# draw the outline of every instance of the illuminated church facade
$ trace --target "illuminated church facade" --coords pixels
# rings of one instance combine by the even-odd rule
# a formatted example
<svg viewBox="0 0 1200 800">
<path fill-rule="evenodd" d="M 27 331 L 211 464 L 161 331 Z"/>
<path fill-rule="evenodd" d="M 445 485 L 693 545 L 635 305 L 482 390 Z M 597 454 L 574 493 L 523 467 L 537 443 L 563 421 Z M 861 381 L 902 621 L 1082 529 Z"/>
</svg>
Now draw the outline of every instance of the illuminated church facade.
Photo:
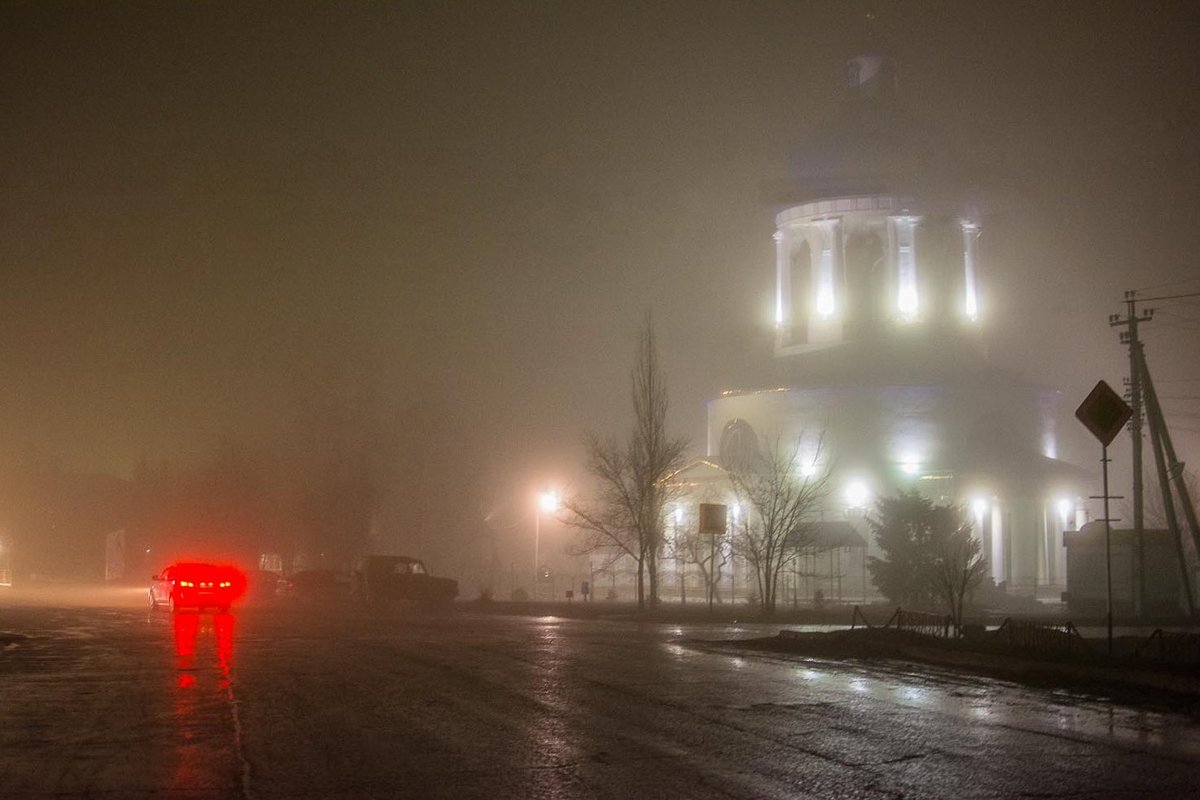
<svg viewBox="0 0 1200 800">
<path fill-rule="evenodd" d="M 831 471 L 831 491 L 823 517 L 850 522 L 867 541 L 867 553 L 876 553 L 864 518 L 878 498 L 914 489 L 938 503 L 960 503 L 971 515 L 995 584 L 1015 593 L 1055 599 L 1066 584 L 1062 532 L 1080 526 L 1090 474 L 1059 459 L 1059 438 L 1064 425 L 1059 392 L 1031 385 L 988 359 L 984 221 L 978 212 L 946 191 L 921 192 L 921 152 L 905 146 L 914 139 L 898 94 L 894 64 L 884 58 L 867 54 L 848 60 L 843 107 L 801 152 L 774 221 L 774 374 L 760 386 L 727 391 L 708 402 L 707 459 L 715 465 L 734 465 L 766 438 L 800 442 L 803 468 Z"/>
</svg>

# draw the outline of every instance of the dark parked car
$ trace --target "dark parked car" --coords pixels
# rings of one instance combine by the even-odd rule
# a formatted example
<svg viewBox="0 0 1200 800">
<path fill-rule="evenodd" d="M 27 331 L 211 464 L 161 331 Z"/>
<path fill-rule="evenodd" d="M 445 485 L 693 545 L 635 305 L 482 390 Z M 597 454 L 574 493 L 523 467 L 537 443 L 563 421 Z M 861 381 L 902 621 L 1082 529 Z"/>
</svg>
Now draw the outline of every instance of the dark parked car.
<svg viewBox="0 0 1200 800">
<path fill-rule="evenodd" d="M 254 570 L 247 573 L 247 581 L 246 600 L 250 602 L 260 602 L 271 601 L 288 590 L 289 583 L 282 575 L 276 572 L 264 570 Z"/>
<path fill-rule="evenodd" d="M 285 583 L 285 588 L 281 592 L 294 598 L 309 601 L 327 601 L 346 600 L 350 597 L 352 589 L 352 576 L 345 573 L 326 569 L 314 569 L 295 572 Z"/>
<path fill-rule="evenodd" d="M 405 601 L 426 605 L 438 605 L 451 603 L 458 594 L 458 582 L 449 578 L 431 576 L 421 560 L 404 556 L 369 555 L 361 559 L 354 573 L 356 594 L 366 605 L 383 606 Z"/>
<path fill-rule="evenodd" d="M 152 610 L 163 607 L 173 612 L 183 608 L 211 608 L 224 612 L 245 592 L 246 582 L 244 574 L 234 567 L 197 562 L 179 562 L 166 567 L 160 574 L 153 576 L 149 591 L 149 605 Z"/>
</svg>

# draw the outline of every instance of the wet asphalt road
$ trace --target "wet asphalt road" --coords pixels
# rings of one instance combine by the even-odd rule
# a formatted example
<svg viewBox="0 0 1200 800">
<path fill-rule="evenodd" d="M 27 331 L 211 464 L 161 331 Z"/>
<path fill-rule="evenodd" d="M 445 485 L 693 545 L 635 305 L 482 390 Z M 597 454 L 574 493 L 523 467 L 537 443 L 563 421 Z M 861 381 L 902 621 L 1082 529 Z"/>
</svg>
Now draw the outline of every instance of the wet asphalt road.
<svg viewBox="0 0 1200 800">
<path fill-rule="evenodd" d="M 1200 720 L 1182 714 L 1134 709 L 1095 699 L 897 665 L 868 667 L 761 654 L 699 641 L 773 634 L 778 627 L 667 625 L 470 615 L 374 617 L 355 612 L 288 606 L 246 607 L 229 615 L 148 613 L 129 596 L 121 607 L 46 608 L 8 604 L 0 596 L 0 631 L 27 637 L 0 646 L 0 797 L 190 798 L 377 797 L 847 798 L 1200 797 Z"/>
</svg>

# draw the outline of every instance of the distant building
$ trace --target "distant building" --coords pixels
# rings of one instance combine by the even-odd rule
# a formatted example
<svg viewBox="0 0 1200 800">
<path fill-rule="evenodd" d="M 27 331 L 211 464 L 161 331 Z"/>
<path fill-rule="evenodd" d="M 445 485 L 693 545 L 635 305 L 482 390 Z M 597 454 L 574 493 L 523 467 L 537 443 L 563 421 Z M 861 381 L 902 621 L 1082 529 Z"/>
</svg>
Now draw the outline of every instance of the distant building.
<svg viewBox="0 0 1200 800">
<path fill-rule="evenodd" d="M 898 72 L 891 60 L 869 53 L 848 60 L 842 106 L 800 153 L 775 215 L 775 374 L 762 385 L 734 388 L 709 401 L 707 457 L 723 467 L 743 461 L 763 437 L 799 440 L 808 467 L 833 469 L 833 493 L 825 510 L 826 520 L 848 520 L 863 536 L 869 531 L 862 517 L 879 497 L 913 488 L 936 502 L 962 503 L 972 516 L 995 582 L 1011 591 L 1056 598 L 1065 587 L 1066 566 L 1061 532 L 1081 525 L 1089 473 L 1058 459 L 1060 393 L 1028 383 L 990 362 L 985 344 L 988 319 L 981 216 L 930 176 L 936 172 L 927 145 L 911 124 L 898 89 Z"/>
<path fill-rule="evenodd" d="M 1102 615 L 1106 613 L 1108 596 L 1108 574 L 1111 562 L 1113 612 L 1120 616 L 1129 616 L 1135 612 L 1134 592 L 1137 557 L 1135 531 L 1127 529 L 1113 529 L 1107 546 L 1103 521 L 1094 521 L 1064 536 L 1068 579 L 1063 597 L 1072 613 Z M 1146 574 L 1160 576 L 1146 584 L 1145 608 L 1149 615 L 1174 616 L 1187 610 L 1186 587 L 1179 568 L 1178 539 L 1168 530 L 1148 530 L 1143 531 Z M 1111 560 L 1106 554 L 1111 548 Z"/>
</svg>

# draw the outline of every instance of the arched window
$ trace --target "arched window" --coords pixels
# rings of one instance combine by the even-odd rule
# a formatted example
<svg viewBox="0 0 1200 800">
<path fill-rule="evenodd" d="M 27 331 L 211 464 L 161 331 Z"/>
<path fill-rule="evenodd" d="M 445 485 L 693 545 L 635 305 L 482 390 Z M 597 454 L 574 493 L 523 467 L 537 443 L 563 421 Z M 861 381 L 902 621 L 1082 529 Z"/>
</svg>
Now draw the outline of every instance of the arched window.
<svg viewBox="0 0 1200 800">
<path fill-rule="evenodd" d="M 759 444 L 757 435 L 751 425 L 742 419 L 733 419 L 726 424 L 721 435 L 719 450 L 719 455 L 722 465 L 728 469 L 735 470 L 746 469 L 752 465 L 759 453 Z"/>
<path fill-rule="evenodd" d="M 791 328 L 788 341 L 793 344 L 805 344 L 808 340 L 809 309 L 812 279 L 812 263 L 811 248 L 807 241 L 803 241 L 791 252 L 789 281 L 790 285 L 790 306 Z"/>
<path fill-rule="evenodd" d="M 874 328 L 881 314 L 880 307 L 884 299 L 885 266 L 883 244 L 879 237 L 870 233 L 849 236 L 845 250 L 846 294 L 846 312 L 845 321 L 847 339 L 864 334 Z"/>
</svg>

